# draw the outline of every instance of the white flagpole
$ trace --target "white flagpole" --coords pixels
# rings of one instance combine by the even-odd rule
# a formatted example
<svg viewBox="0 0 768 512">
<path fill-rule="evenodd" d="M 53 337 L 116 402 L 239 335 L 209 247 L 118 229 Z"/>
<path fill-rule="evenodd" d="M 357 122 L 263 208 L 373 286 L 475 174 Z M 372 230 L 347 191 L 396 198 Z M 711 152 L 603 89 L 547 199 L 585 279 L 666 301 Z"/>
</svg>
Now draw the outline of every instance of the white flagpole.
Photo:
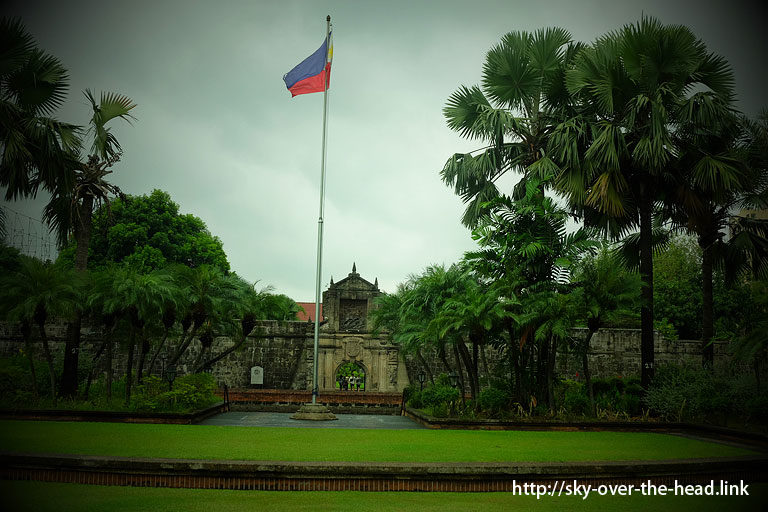
<svg viewBox="0 0 768 512">
<path fill-rule="evenodd" d="M 317 257 L 315 314 L 314 333 L 313 383 L 312 394 L 312 404 L 317 404 L 318 386 L 318 355 L 320 315 L 322 259 L 323 222 L 324 212 L 325 177 L 326 157 L 327 106 L 328 74 L 326 71 L 324 89 L 322 143 L 320 198 L 318 225 L 318 234 Z M 330 48 L 330 15 L 328 15 L 326 20 L 327 22 L 326 39 L 326 61 L 325 65 L 327 69 L 328 55 Z"/>
</svg>

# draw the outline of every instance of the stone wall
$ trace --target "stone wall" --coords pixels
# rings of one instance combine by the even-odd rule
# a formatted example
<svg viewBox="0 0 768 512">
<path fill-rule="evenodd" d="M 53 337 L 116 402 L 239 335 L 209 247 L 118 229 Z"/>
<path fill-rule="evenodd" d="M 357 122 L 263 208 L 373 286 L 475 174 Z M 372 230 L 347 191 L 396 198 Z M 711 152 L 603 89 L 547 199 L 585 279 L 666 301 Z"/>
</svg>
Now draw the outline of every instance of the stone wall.
<svg viewBox="0 0 768 512">
<path fill-rule="evenodd" d="M 589 365 L 593 378 L 608 378 L 618 376 L 640 376 L 640 329 L 602 329 L 593 336 L 590 344 Z M 654 340 L 655 348 L 655 367 L 671 363 L 701 365 L 701 342 L 697 340 L 666 340 L 656 331 Z M 561 350 L 557 359 L 557 374 L 574 378 L 583 373 L 580 354 Z M 437 350 L 426 350 L 421 353 L 435 377 L 441 373 L 447 373 L 445 365 L 438 356 Z M 715 366 L 722 369 L 731 363 L 727 342 L 719 341 L 715 343 Z M 414 354 L 406 354 L 405 359 L 410 381 L 418 384 L 418 376 L 422 367 Z M 497 370 L 500 354 L 492 347 L 488 345 L 485 349 L 490 374 L 494 374 Z M 454 353 L 449 347 L 445 354 L 447 362 L 451 369 L 456 369 Z M 574 337 L 582 337 L 586 335 L 587 329 L 574 329 Z M 480 367 L 481 376 L 484 375 L 482 361 Z"/>
<path fill-rule="evenodd" d="M 264 370 L 264 388 L 281 389 L 310 389 L 312 377 L 313 344 L 311 323 L 295 322 L 261 321 L 242 348 L 214 365 L 213 373 L 218 383 L 234 388 L 250 388 L 250 367 L 261 366 Z M 355 361 L 365 366 L 370 391 L 397 392 L 410 382 L 417 384 L 421 366 L 414 354 L 402 355 L 386 337 L 364 334 L 326 333 L 321 334 L 320 347 L 321 391 L 334 389 L 333 374 L 342 362 Z M 631 329 L 604 329 L 595 334 L 591 344 L 590 367 L 594 377 L 635 376 L 640 372 L 640 331 Z M 655 338 L 656 364 L 679 363 L 700 364 L 700 342 L 696 340 L 665 340 L 657 333 Z M 0 323 L 0 356 L 5 357 L 19 353 L 23 346 L 21 334 L 16 324 Z M 100 331 L 84 327 L 82 332 L 81 365 L 86 368 L 103 338 Z M 49 324 L 46 329 L 54 355 L 60 363 L 67 334 L 66 323 Z M 559 375 L 574 377 L 582 372 L 579 355 L 561 351 L 557 362 Z M 189 370 L 200 349 L 199 341 L 194 340 L 179 364 L 178 370 L 181 375 Z M 447 371 L 435 350 L 425 350 L 422 354 L 435 376 Z M 716 342 L 715 347 L 715 364 L 722 367 L 728 364 L 727 342 Z M 117 375 L 124 374 L 127 355 L 115 344 L 115 369 Z M 499 354 L 489 345 L 485 350 L 489 371 L 493 375 L 499 361 Z M 232 339 L 218 337 L 213 346 L 214 354 L 232 346 Z M 456 368 L 453 350 L 448 350 L 444 356 L 452 370 Z M 41 343 L 37 340 L 34 344 L 38 358 L 43 359 Z M 574 336 L 583 336 L 587 330 L 575 329 Z M 38 340 L 37 331 L 33 330 L 33 339 Z M 155 369 L 155 375 L 161 371 L 159 363 Z"/>
</svg>

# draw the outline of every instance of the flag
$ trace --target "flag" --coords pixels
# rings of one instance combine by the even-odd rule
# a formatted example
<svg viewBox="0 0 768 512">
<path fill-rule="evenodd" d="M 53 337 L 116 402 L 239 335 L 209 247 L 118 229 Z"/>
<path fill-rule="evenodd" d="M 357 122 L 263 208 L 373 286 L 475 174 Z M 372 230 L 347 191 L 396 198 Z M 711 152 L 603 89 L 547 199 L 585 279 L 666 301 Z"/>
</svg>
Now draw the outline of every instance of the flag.
<svg viewBox="0 0 768 512">
<path fill-rule="evenodd" d="M 331 63 L 333 52 L 333 45 L 331 39 L 331 34 L 329 33 L 327 38 L 318 50 L 308 57 L 282 77 L 293 98 L 294 97 L 301 94 L 320 92 L 324 92 L 326 87 L 326 79 L 329 86 Z"/>
</svg>

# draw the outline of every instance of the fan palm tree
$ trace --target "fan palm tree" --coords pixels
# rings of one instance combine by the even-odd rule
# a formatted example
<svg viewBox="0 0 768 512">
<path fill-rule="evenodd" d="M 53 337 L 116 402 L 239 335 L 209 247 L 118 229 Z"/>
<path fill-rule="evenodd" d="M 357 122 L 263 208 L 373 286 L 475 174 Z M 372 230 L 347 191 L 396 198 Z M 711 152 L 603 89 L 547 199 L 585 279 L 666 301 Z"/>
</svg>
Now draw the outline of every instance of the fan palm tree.
<svg viewBox="0 0 768 512">
<path fill-rule="evenodd" d="M 509 171 L 517 171 L 526 176 L 531 174 L 544 179 L 539 182 L 542 188 L 548 179 L 557 174 L 559 168 L 546 152 L 550 137 L 555 127 L 573 115 L 569 96 L 564 83 L 564 72 L 581 48 L 580 44 L 573 43 L 568 32 L 560 28 L 549 28 L 531 32 L 509 32 L 487 54 L 483 69 L 483 86 L 462 87 L 451 95 L 443 111 L 449 127 L 464 137 L 482 142 L 483 146 L 472 153 L 456 154 L 447 161 L 441 173 L 444 182 L 456 191 L 468 205 L 461 222 L 468 227 L 475 227 L 482 216 L 487 212 L 483 204 L 499 196 L 496 180 Z M 524 185 L 524 179 L 516 194 L 521 195 Z"/>
<path fill-rule="evenodd" d="M 87 155 L 81 155 L 82 151 L 78 147 L 77 164 L 74 169 L 74 181 L 71 186 L 63 183 L 57 187 L 49 202 L 44 209 L 44 219 L 56 233 L 60 245 L 64 245 L 72 233 L 76 242 L 75 269 L 81 272 L 86 271 L 91 235 L 92 220 L 94 209 L 103 203 L 109 204 L 110 197 L 121 194 L 119 188 L 106 180 L 114 164 L 118 162 L 122 154 L 121 146 L 107 125 L 112 120 L 117 118 L 129 121 L 133 118 L 130 112 L 136 105 L 126 96 L 110 93 L 102 93 L 98 103 L 90 90 L 86 89 L 85 94 L 93 110 L 88 132 L 92 139 L 91 147 Z M 62 394 L 69 396 L 75 394 L 77 390 L 78 359 L 82 313 L 75 315 L 71 328 L 71 337 L 67 341 L 62 379 Z"/>
<path fill-rule="evenodd" d="M 37 326 L 49 372 L 51 398 L 56 402 L 56 381 L 53 358 L 46 330 L 46 323 L 51 317 L 66 316 L 72 313 L 80 299 L 80 280 L 73 273 L 29 257 L 22 257 L 18 269 L 3 276 L 0 280 L 0 286 L 3 290 L 2 303 L 6 318 L 21 322 L 27 350 L 31 358 L 30 329 L 32 325 Z"/>
<path fill-rule="evenodd" d="M 652 229 L 654 205 L 663 197 L 679 151 L 672 135 L 683 122 L 683 116 L 695 103 L 705 101 L 710 107 L 706 114 L 714 118 L 727 112 L 733 96 L 733 75 L 725 60 L 707 51 L 706 46 L 685 26 L 664 26 L 653 18 L 643 17 L 641 21 L 601 37 L 591 46 L 581 51 L 575 59 L 573 67 L 566 72 L 566 83 L 569 91 L 583 107 L 583 113 L 592 123 L 591 141 L 580 166 L 567 169 L 557 180 L 573 202 L 592 208 L 603 217 L 625 220 L 625 227 L 638 226 L 640 233 L 640 272 L 644 282 L 641 312 L 641 383 L 647 388 L 654 372 Z M 559 147 L 560 152 L 565 153 L 576 143 Z"/>
<path fill-rule="evenodd" d="M 702 358 L 704 366 L 711 367 L 715 357 L 711 341 L 714 334 L 713 268 L 721 267 L 729 281 L 749 273 L 758 278 L 768 277 L 768 221 L 750 216 L 748 211 L 768 208 L 768 113 L 764 112 L 755 122 L 735 115 L 725 116 L 703 123 L 695 109 L 689 116 L 688 127 L 677 136 L 683 149 L 679 162 L 681 178 L 677 181 L 675 201 L 670 203 L 668 214 L 677 225 L 696 235 L 702 252 Z M 729 227 L 732 236 L 726 237 Z"/>
<path fill-rule="evenodd" d="M 20 197 L 34 196 L 41 186 L 50 193 L 69 188 L 74 182 L 74 170 L 76 162 L 71 154 L 79 148 L 79 130 L 77 126 L 61 122 L 51 116 L 65 100 L 68 88 L 68 76 L 66 70 L 57 58 L 39 49 L 34 39 L 18 19 L 0 18 L 0 147 L 2 151 L 0 162 L 0 186 L 6 187 L 5 200 L 11 200 Z"/>
</svg>

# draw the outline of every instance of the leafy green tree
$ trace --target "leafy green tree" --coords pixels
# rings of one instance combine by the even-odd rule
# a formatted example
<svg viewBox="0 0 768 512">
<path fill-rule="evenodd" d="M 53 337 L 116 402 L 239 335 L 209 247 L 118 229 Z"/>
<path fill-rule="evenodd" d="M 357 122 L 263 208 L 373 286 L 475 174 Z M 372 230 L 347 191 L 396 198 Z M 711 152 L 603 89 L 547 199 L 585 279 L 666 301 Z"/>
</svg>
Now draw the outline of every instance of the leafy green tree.
<svg viewBox="0 0 768 512">
<path fill-rule="evenodd" d="M 579 165 L 568 168 L 569 177 L 557 180 L 573 202 L 594 209 L 598 215 L 623 224 L 624 230 L 639 227 L 640 273 L 643 279 L 641 318 L 641 383 L 646 389 L 654 372 L 653 323 L 653 252 L 652 245 L 653 207 L 668 191 L 668 179 L 680 150 L 673 136 L 685 121 L 685 114 L 701 102 L 710 107 L 698 111 L 711 119 L 726 114 L 733 95 L 733 76 L 726 60 L 707 51 L 706 47 L 686 26 L 664 26 L 656 19 L 644 17 L 637 24 L 627 25 L 596 40 L 594 44 L 580 52 L 574 60 L 574 66 L 566 72 L 566 83 L 570 92 L 583 108 L 582 114 L 592 125 L 591 141 Z M 570 161 L 578 161 L 578 139 L 572 136 L 570 144 L 560 140 L 559 152 Z"/>
<path fill-rule="evenodd" d="M 556 174 L 558 168 L 546 152 L 550 137 L 555 127 L 572 114 L 570 98 L 564 83 L 564 72 L 582 46 L 571 41 L 570 33 L 560 28 L 547 28 L 534 32 L 510 32 L 487 53 L 483 69 L 483 86 L 462 87 L 451 95 L 443 111 L 449 127 L 467 138 L 480 141 L 483 147 L 469 154 L 456 154 L 447 161 L 441 173 L 444 182 L 455 190 L 468 205 L 462 220 L 467 227 L 475 227 L 481 217 L 488 212 L 484 204 L 500 195 L 495 181 L 510 170 L 537 176 L 541 186 Z M 523 180 L 516 195 L 522 195 L 525 180 Z"/>
<path fill-rule="evenodd" d="M 49 344 L 46 329 L 46 323 L 49 318 L 70 315 L 82 298 L 82 279 L 70 271 L 64 270 L 30 257 L 22 257 L 16 270 L 4 275 L 0 279 L 0 286 L 3 290 L 0 302 L 6 318 L 20 322 L 28 356 L 32 365 L 32 347 L 30 342 L 31 326 L 37 326 L 49 372 L 51 397 L 56 402 L 56 380 L 53 357 Z"/>
<path fill-rule="evenodd" d="M 177 203 L 173 202 L 169 193 L 154 189 L 150 194 L 137 196 L 126 195 L 112 201 L 109 207 L 105 206 L 97 210 L 94 215 L 89 261 L 91 268 L 101 268 L 113 263 L 123 263 L 141 271 L 148 271 L 165 267 L 170 264 L 180 264 L 192 267 L 208 265 L 218 268 L 221 272 L 228 272 L 230 267 L 220 239 L 210 234 L 202 220 L 191 214 L 181 214 Z M 74 257 L 75 244 L 71 244 L 59 255 L 62 261 L 71 261 Z"/>
</svg>

